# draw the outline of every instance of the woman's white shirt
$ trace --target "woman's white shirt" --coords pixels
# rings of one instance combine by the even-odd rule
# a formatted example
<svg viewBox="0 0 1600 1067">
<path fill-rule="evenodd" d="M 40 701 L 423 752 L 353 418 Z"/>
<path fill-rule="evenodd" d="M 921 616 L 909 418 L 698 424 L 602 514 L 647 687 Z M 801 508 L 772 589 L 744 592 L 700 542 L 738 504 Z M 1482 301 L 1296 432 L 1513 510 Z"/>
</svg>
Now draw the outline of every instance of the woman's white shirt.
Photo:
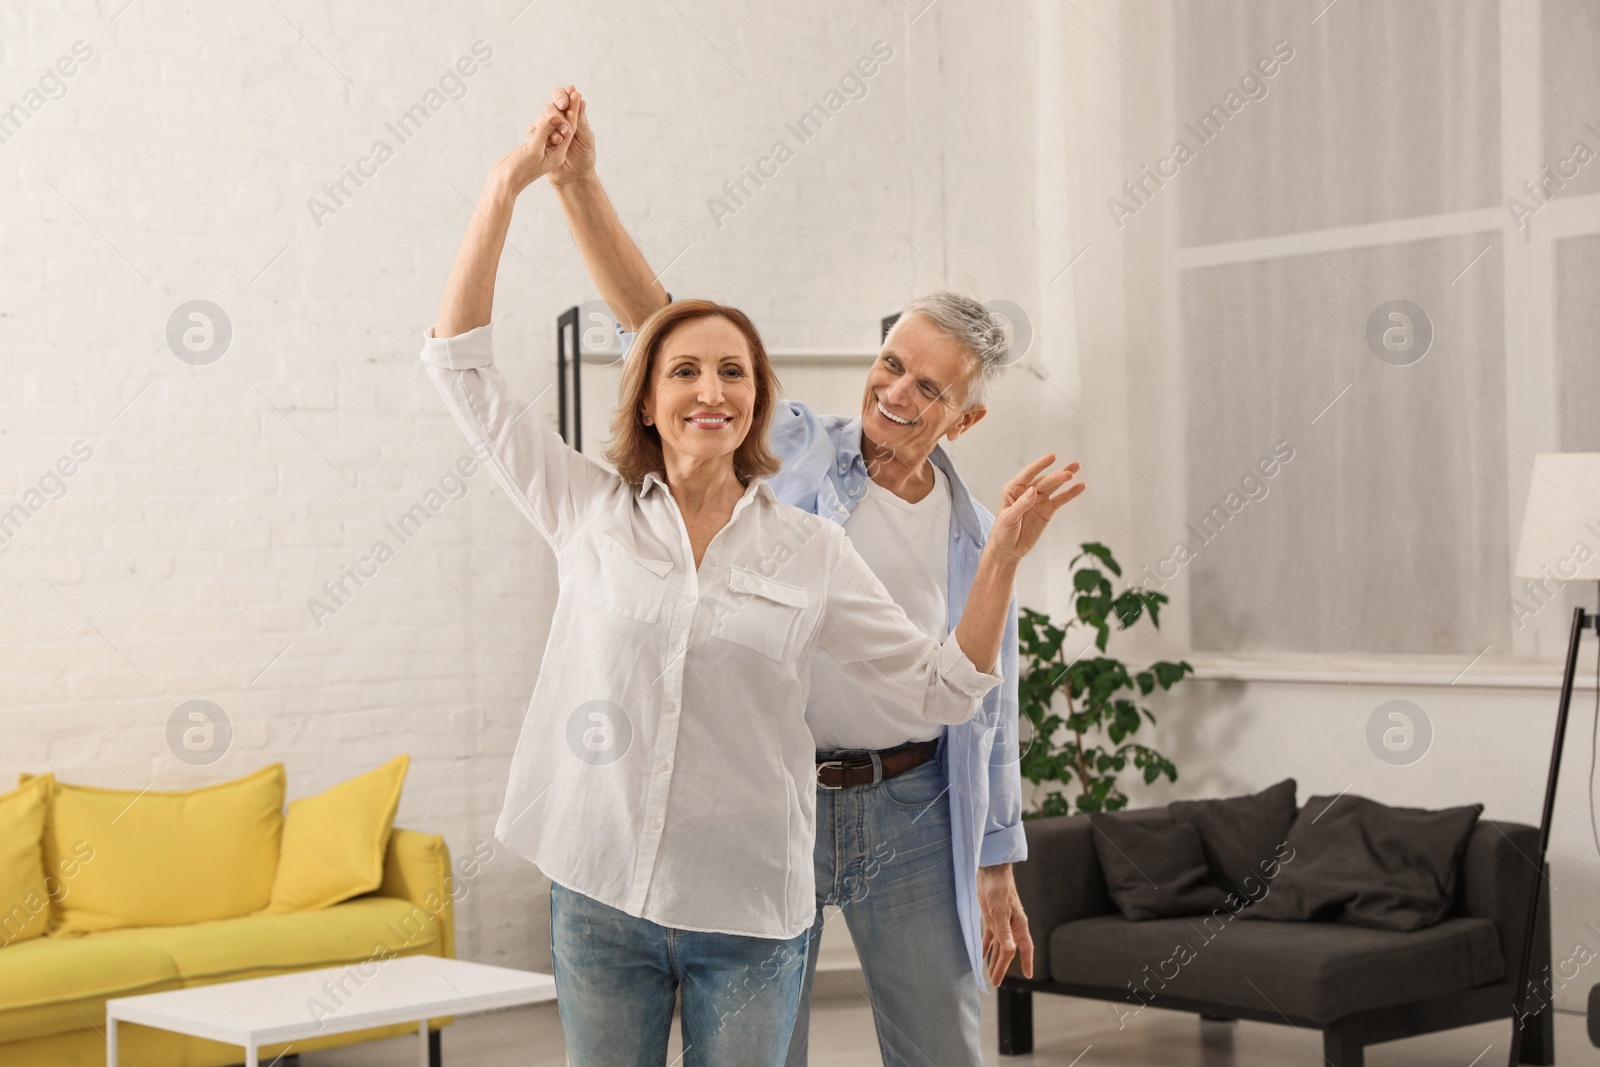
<svg viewBox="0 0 1600 1067">
<path fill-rule="evenodd" d="M 560 587 L 549 640 L 513 759 L 496 837 L 555 881 L 634 916 L 675 928 L 787 939 L 798 935 L 814 921 L 815 748 L 804 718 L 814 650 L 825 648 L 841 672 L 879 700 L 896 701 L 934 723 L 967 721 L 1000 675 L 977 671 L 951 634 L 942 644 L 913 625 L 836 524 L 778 502 L 763 479 L 753 479 L 696 569 L 685 526 L 668 486 L 654 474 L 635 485 L 570 448 L 542 423 L 493 363 L 491 325 L 444 340 L 425 333 L 422 359 L 454 418 L 501 486 L 555 551 Z"/>
</svg>

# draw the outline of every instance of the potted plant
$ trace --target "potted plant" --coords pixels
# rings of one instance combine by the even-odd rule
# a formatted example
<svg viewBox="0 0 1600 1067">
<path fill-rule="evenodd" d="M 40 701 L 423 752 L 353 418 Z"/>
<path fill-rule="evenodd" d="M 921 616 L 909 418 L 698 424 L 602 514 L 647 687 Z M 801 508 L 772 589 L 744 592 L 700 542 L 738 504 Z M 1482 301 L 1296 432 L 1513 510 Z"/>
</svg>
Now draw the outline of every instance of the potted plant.
<svg viewBox="0 0 1600 1067">
<path fill-rule="evenodd" d="M 1114 595 L 1111 581 L 1104 572 L 1120 578 L 1122 571 L 1107 546 L 1089 541 L 1072 561 L 1075 615 L 1059 626 L 1044 613 L 1024 608 L 1019 623 L 1021 674 L 1019 681 L 1020 713 L 1032 728 L 1032 740 L 1023 747 L 1020 765 L 1022 775 L 1036 786 L 1052 786 L 1024 818 L 1118 810 L 1129 802 L 1116 778 L 1131 762 L 1149 784 L 1164 776 L 1175 783 L 1178 770 L 1169 758 L 1133 739 L 1145 721 L 1156 723 L 1151 712 L 1137 702 L 1159 688 L 1166 691 L 1194 670 L 1188 662 L 1158 661 L 1134 673 L 1120 660 L 1105 655 L 1113 621 L 1124 631 L 1146 616 L 1159 628 L 1159 608 L 1170 598 L 1136 585 Z M 1096 630 L 1093 646 L 1103 655 L 1091 657 L 1083 653 L 1069 663 L 1063 645 L 1074 627 Z M 1069 801 L 1067 791 L 1076 786 L 1076 795 Z"/>
</svg>

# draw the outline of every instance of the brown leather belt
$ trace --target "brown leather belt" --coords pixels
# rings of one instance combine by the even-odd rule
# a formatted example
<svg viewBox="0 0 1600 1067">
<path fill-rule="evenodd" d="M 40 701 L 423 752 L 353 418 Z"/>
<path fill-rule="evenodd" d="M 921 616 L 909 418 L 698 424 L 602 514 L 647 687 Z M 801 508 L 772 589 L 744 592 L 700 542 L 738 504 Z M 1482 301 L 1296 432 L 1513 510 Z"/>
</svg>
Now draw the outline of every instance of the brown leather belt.
<svg viewBox="0 0 1600 1067">
<path fill-rule="evenodd" d="M 817 760 L 817 781 L 821 788 L 835 790 L 852 786 L 873 784 L 875 780 L 872 754 L 864 752 L 843 759 Z M 891 778 L 911 770 L 935 758 L 938 746 L 937 739 L 908 743 L 878 752 L 883 779 Z"/>
</svg>

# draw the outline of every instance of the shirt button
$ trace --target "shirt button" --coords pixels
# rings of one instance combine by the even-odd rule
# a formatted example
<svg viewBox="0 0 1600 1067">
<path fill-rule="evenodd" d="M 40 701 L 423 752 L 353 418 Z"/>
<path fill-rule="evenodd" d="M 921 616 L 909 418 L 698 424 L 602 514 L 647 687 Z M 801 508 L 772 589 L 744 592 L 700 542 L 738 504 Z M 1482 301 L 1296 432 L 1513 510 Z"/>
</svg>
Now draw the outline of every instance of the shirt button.
<svg viewBox="0 0 1600 1067">
<path fill-rule="evenodd" d="M 695 602 L 696 598 L 693 593 L 685 593 L 684 598 L 685 602 L 690 603 Z"/>
<path fill-rule="evenodd" d="M 681 653 L 684 647 L 682 643 L 678 643 L 673 646 L 673 651 L 676 652 Z"/>
<path fill-rule="evenodd" d="M 649 829 L 654 830 L 659 830 L 662 828 L 662 824 L 661 820 L 652 818 L 648 824 Z"/>
<path fill-rule="evenodd" d="M 657 765 L 657 770 L 664 772 L 671 769 L 671 760 L 660 760 Z"/>
<path fill-rule="evenodd" d="M 666 712 L 670 714 L 676 712 L 676 703 L 669 702 L 665 708 Z"/>
<path fill-rule="evenodd" d="M 850 496 L 855 496 L 859 494 L 860 490 L 860 486 L 852 486 L 848 491 Z"/>
</svg>

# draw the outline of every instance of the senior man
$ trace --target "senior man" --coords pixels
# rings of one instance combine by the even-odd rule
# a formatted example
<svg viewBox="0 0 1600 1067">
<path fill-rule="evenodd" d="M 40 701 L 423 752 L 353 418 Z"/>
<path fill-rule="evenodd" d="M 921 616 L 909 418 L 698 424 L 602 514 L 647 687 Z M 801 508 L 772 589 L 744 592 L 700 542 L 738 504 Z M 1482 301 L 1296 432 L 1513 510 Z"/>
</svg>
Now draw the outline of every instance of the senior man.
<svg viewBox="0 0 1600 1067">
<path fill-rule="evenodd" d="M 788 1064 L 799 1067 L 807 1061 L 809 1010 L 825 903 L 840 906 L 863 968 L 885 1066 L 979 1064 L 979 994 L 998 983 L 1015 957 L 1031 978 L 1033 947 L 1010 867 L 1025 858 L 1017 741 L 1017 628 L 1014 602 L 999 662 L 1004 679 L 971 722 L 955 728 L 929 724 L 851 686 L 826 656 L 817 655 L 806 716 L 817 747 L 816 922 Z M 842 524 L 854 544 L 910 618 L 933 637 L 945 638 L 960 618 L 993 517 L 975 502 L 940 442 L 957 440 L 985 416 L 984 394 L 1008 360 L 1004 331 L 980 304 L 945 291 L 911 301 L 893 328 L 867 375 L 858 417 L 820 416 L 794 400 L 778 406 L 770 436 L 784 466 L 769 484 L 781 500 Z M 572 87 L 555 90 L 554 101 L 573 122 L 575 139 L 564 164 L 549 175 L 588 269 L 628 340 L 645 318 L 671 300 L 615 214 L 595 172 L 595 142 L 582 96 Z"/>
</svg>

